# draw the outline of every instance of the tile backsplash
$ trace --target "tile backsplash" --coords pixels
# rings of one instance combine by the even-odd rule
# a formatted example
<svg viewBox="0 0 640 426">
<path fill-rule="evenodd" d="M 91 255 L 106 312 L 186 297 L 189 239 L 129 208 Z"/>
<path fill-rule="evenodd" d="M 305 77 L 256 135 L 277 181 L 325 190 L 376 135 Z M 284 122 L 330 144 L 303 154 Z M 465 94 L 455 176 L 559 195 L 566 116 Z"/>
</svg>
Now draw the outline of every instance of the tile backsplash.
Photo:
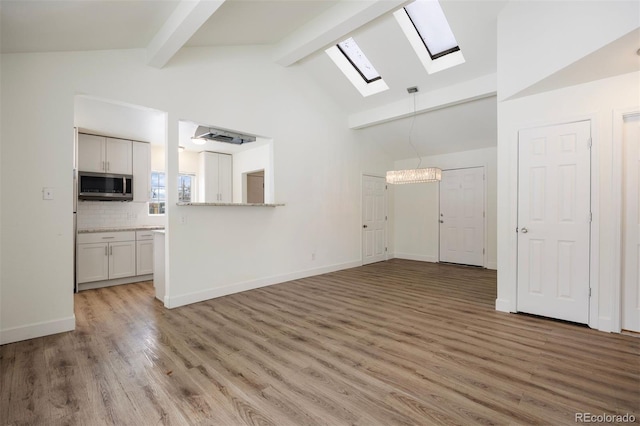
<svg viewBox="0 0 640 426">
<path fill-rule="evenodd" d="M 78 229 L 101 228 L 133 226 L 164 225 L 165 216 L 148 216 L 148 203 L 130 202 L 110 202 L 88 201 L 79 201 L 77 204 L 77 225 Z"/>
</svg>

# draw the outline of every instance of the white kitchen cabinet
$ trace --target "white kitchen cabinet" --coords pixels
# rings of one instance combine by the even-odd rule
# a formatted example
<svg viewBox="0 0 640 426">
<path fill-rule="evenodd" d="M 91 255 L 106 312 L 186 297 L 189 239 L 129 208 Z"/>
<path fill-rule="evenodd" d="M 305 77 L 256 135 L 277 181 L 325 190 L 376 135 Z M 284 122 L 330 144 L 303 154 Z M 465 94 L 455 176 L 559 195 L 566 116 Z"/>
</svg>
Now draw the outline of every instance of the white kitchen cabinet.
<svg viewBox="0 0 640 426">
<path fill-rule="evenodd" d="M 92 243 L 88 244 L 78 244 L 77 249 L 77 279 L 78 283 L 82 283 L 95 281 L 99 281 L 108 279 L 109 262 L 108 249 L 108 243 Z"/>
<path fill-rule="evenodd" d="M 132 174 L 132 141 L 80 133 L 78 136 L 78 167 L 79 171 L 83 171 L 103 173 L 126 174 Z"/>
<path fill-rule="evenodd" d="M 136 249 L 135 232 L 105 232 L 98 233 L 79 234 L 77 240 L 77 280 L 79 284 L 83 283 L 136 276 Z"/>
<path fill-rule="evenodd" d="M 228 154 L 224 154 L 211 152 L 201 152 L 199 155 L 199 164 L 198 201 L 203 202 L 211 202 L 232 203 L 232 156 Z"/>
<path fill-rule="evenodd" d="M 153 231 L 136 231 L 136 275 L 140 275 L 153 274 L 154 250 Z"/>
<path fill-rule="evenodd" d="M 109 243 L 109 279 L 114 279 L 128 277 L 136 275 L 136 241 L 123 241 L 121 242 L 117 242 Z"/>
<path fill-rule="evenodd" d="M 134 141 L 132 144 L 133 192 L 133 202 L 146 202 L 150 201 L 151 195 L 151 182 L 150 178 L 151 172 L 151 161 L 150 144 L 141 142 Z"/>
</svg>

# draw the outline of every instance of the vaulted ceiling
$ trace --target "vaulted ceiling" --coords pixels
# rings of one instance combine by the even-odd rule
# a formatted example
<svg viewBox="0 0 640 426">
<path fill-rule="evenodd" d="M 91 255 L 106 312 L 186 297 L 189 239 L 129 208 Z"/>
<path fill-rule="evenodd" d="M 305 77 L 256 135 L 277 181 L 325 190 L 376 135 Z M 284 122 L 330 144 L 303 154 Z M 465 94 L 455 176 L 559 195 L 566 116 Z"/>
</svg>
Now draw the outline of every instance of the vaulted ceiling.
<svg viewBox="0 0 640 426">
<path fill-rule="evenodd" d="M 394 160 L 416 156 L 407 139 L 409 135 L 421 155 L 439 154 L 496 145 L 496 18 L 507 0 L 440 0 L 441 4 L 466 60 L 464 64 L 433 74 L 428 74 L 413 51 L 392 13 L 408 2 L 400 0 L 228 0 L 224 1 L 78 0 L 13 1 L 1 0 L 0 5 L 0 37 L 2 53 L 73 51 L 140 48 L 148 51 L 151 66 L 163 67 L 180 48 L 203 46 L 263 45 L 273 50 L 274 61 L 284 66 L 297 66 L 342 107 L 351 127 L 360 131 L 368 140 L 384 149 Z M 349 36 L 353 36 L 388 84 L 389 90 L 365 98 L 356 90 L 324 52 L 326 48 Z M 406 87 L 419 86 L 420 92 L 414 97 L 407 94 Z M 414 121 L 411 136 L 408 130 Z"/>
</svg>

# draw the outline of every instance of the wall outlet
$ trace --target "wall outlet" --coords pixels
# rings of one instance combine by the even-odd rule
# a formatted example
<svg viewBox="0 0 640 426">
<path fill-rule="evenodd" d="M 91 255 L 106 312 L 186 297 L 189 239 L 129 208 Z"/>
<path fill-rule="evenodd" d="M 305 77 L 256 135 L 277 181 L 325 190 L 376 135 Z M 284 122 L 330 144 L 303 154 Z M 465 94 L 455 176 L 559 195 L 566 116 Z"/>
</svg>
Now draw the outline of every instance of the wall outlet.
<svg viewBox="0 0 640 426">
<path fill-rule="evenodd" d="M 185 215 L 181 215 L 179 218 L 179 223 L 182 224 L 187 224 L 187 216 Z"/>
</svg>

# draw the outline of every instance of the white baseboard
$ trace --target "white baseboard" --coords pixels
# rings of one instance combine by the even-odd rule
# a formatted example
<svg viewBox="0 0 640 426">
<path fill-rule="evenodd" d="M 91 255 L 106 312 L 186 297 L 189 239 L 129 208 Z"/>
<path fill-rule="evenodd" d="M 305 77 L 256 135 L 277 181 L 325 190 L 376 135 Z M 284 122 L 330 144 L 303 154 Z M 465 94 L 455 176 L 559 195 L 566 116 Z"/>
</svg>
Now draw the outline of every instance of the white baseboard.
<svg viewBox="0 0 640 426">
<path fill-rule="evenodd" d="M 609 317 L 599 317 L 596 325 L 592 322 L 588 325 L 592 328 L 596 328 L 597 330 L 605 332 L 620 333 L 621 329 L 614 324 L 614 321 Z"/>
<path fill-rule="evenodd" d="M 424 255 L 420 255 L 404 253 L 395 253 L 395 258 L 400 259 L 419 261 L 435 263 L 439 261 L 438 260 L 436 256 Z"/>
<path fill-rule="evenodd" d="M 2 330 L 0 330 L 0 344 L 6 344 L 39 337 L 75 330 L 75 315 L 71 316 L 71 317 L 55 320 L 31 324 L 23 326 Z"/>
<path fill-rule="evenodd" d="M 356 267 L 362 266 L 361 260 L 354 261 L 307 270 L 242 282 L 231 284 L 223 287 L 213 288 L 196 292 L 173 296 L 165 296 L 164 303 L 167 308 L 174 308 L 215 298 L 258 288 L 304 278 Z"/>
<path fill-rule="evenodd" d="M 496 299 L 495 307 L 496 311 L 505 312 L 513 312 L 511 308 L 511 304 L 509 300 L 503 299 Z"/>
<path fill-rule="evenodd" d="M 78 291 L 101 288 L 106 287 L 118 285 L 149 281 L 153 280 L 153 274 L 143 275 L 107 280 L 90 282 L 86 283 L 82 283 L 78 284 Z"/>
<path fill-rule="evenodd" d="M 485 267 L 488 269 L 495 270 L 499 269 L 497 267 L 497 262 L 487 262 L 487 266 Z"/>
</svg>

